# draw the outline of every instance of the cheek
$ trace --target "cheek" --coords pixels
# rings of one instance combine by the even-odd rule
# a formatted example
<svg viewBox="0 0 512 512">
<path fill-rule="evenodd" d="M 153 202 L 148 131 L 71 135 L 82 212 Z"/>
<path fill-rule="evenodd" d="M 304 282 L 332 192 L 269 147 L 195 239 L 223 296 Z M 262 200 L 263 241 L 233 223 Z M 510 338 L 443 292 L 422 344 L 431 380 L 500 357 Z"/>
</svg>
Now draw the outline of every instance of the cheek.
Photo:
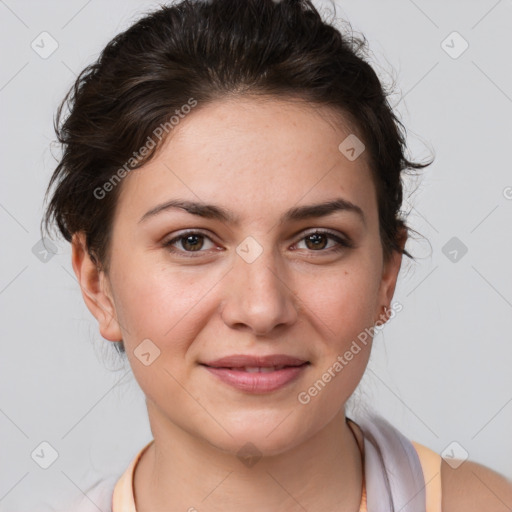
<svg viewBox="0 0 512 512">
<path fill-rule="evenodd" d="M 369 265 L 364 265 L 364 261 L 337 270 L 331 274 L 318 279 L 305 280 L 302 284 L 301 297 L 306 306 L 306 312 L 308 308 L 318 320 L 318 325 L 326 335 L 326 339 L 336 339 L 340 348 L 366 328 L 373 325 L 378 293 L 379 282 L 375 268 Z"/>
<path fill-rule="evenodd" d="M 130 263 L 132 270 L 128 264 L 124 267 L 125 271 L 117 276 L 115 285 L 116 310 L 123 332 L 125 344 L 133 349 L 144 339 L 150 338 L 163 351 L 179 352 L 185 349 L 201 329 L 210 311 L 204 311 L 210 306 L 216 283 L 222 278 L 222 273 L 205 272 L 201 274 L 184 269 L 174 270 L 163 268 L 159 265 L 147 265 Z"/>
</svg>

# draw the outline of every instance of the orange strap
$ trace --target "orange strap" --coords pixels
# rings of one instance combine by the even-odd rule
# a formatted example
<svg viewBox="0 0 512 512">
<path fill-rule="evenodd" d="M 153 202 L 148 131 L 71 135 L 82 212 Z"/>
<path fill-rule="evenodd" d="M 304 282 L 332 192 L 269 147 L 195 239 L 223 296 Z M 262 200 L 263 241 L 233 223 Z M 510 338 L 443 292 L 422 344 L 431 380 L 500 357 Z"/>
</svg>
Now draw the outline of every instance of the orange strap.
<svg viewBox="0 0 512 512">
<path fill-rule="evenodd" d="M 424 476 L 426 495 L 426 512 L 441 512 L 441 495 L 442 491 L 441 484 L 441 456 L 432 450 L 414 441 L 411 441 L 419 457 Z M 133 489 L 133 474 L 135 466 L 143 452 L 154 441 L 151 441 L 138 453 L 117 483 L 113 497 L 113 508 L 114 512 L 122 511 L 125 512 L 135 512 Z M 366 494 L 366 490 L 363 486 L 363 493 L 360 512 L 367 512 Z"/>
<path fill-rule="evenodd" d="M 441 480 L 441 465 L 442 459 L 440 455 L 427 447 L 420 444 L 414 441 L 411 441 L 419 457 L 424 475 L 426 495 L 426 508 L 427 512 L 441 512 L 441 497 L 442 493 Z"/>
</svg>

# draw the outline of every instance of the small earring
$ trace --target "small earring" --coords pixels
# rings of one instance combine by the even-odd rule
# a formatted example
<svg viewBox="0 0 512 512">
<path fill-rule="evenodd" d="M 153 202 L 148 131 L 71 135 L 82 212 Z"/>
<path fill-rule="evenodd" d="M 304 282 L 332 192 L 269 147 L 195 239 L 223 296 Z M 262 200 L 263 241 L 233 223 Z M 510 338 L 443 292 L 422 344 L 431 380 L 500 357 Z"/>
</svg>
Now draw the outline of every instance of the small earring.
<svg viewBox="0 0 512 512">
<path fill-rule="evenodd" d="M 373 323 L 376 325 L 378 320 L 379 321 L 381 325 L 386 323 L 389 319 L 389 315 L 387 307 L 384 305 L 383 304 L 380 310 L 384 312 L 380 314 L 378 319 Z"/>
</svg>

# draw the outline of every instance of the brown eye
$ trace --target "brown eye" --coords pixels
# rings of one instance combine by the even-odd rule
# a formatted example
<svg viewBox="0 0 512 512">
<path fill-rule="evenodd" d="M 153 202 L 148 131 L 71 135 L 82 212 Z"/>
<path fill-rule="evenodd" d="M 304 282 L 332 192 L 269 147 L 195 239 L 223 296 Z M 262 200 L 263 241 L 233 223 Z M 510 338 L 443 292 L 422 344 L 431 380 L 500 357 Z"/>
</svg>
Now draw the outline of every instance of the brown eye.
<svg viewBox="0 0 512 512">
<path fill-rule="evenodd" d="M 328 238 L 325 234 L 315 233 L 304 238 L 309 249 L 324 249 L 327 243 Z"/>
<path fill-rule="evenodd" d="M 308 234 L 302 238 L 300 242 L 304 241 L 307 249 L 313 252 L 327 253 L 341 251 L 345 249 L 353 247 L 351 241 L 347 238 L 342 238 L 330 232 L 317 230 Z M 328 246 L 329 240 L 335 241 L 334 245 Z"/>
<path fill-rule="evenodd" d="M 182 246 L 185 250 L 197 251 L 202 247 L 204 242 L 204 238 L 202 235 L 192 234 L 193 235 L 188 235 L 184 237 L 180 238 Z"/>
<path fill-rule="evenodd" d="M 169 252 L 185 255 L 188 253 L 196 253 L 207 252 L 204 250 L 206 241 L 210 241 L 211 247 L 206 247 L 206 249 L 212 248 L 214 244 L 209 237 L 199 232 L 189 231 L 162 243 L 163 247 L 168 248 Z"/>
</svg>

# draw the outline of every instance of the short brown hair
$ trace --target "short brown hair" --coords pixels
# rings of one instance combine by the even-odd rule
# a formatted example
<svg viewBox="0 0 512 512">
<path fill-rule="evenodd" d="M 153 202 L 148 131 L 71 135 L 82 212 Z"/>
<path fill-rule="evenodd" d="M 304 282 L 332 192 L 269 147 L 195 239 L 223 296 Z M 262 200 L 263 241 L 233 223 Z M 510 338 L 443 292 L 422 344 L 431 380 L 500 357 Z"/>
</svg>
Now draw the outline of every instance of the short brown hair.
<svg viewBox="0 0 512 512">
<path fill-rule="evenodd" d="M 234 95 L 254 95 L 287 99 L 300 99 L 314 105 L 329 106 L 355 127 L 366 147 L 365 156 L 368 160 L 377 192 L 380 233 L 385 258 L 395 250 L 413 258 L 400 244 L 404 231 L 409 230 L 400 214 L 403 195 L 402 174 L 405 170 L 420 169 L 429 165 L 412 162 L 405 157 L 405 130 L 389 105 L 388 96 L 374 70 L 365 58 L 366 39 L 343 34 L 323 19 L 310 0 L 216 0 L 202 1 L 184 0 L 178 3 L 160 7 L 142 18 L 107 44 L 96 61 L 82 71 L 58 108 L 55 120 L 55 131 L 63 149 L 63 155 L 51 178 L 46 195 L 54 188 L 44 219 L 46 229 L 53 219 L 64 238 L 70 242 L 74 232 L 84 231 L 88 252 L 96 263 L 108 272 L 110 237 L 113 215 L 121 185 L 115 187 L 114 178 L 146 163 L 162 145 L 165 135 L 145 155 L 133 156 L 172 115 L 193 99 L 200 106 Z M 109 193 L 98 199 L 98 189 L 104 190 L 108 182 Z M 70 111 L 64 120 L 63 111 L 66 104 Z"/>
</svg>

